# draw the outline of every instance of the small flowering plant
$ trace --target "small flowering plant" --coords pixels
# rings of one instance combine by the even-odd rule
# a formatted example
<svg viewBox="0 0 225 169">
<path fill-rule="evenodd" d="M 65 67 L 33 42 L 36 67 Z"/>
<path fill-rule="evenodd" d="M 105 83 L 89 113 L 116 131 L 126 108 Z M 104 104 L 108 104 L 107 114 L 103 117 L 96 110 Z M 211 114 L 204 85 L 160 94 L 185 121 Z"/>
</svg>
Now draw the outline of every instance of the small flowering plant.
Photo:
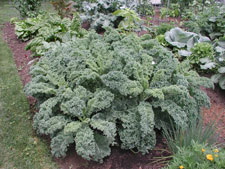
<svg viewBox="0 0 225 169">
<path fill-rule="evenodd" d="M 195 142 L 191 142 L 193 143 L 188 147 L 184 147 L 180 148 L 179 149 L 177 153 L 173 155 L 173 158 L 170 164 L 166 167 L 164 168 L 169 169 L 221 169 L 225 168 L 225 149 L 220 149 L 213 146 L 209 146 L 200 144 Z"/>
</svg>

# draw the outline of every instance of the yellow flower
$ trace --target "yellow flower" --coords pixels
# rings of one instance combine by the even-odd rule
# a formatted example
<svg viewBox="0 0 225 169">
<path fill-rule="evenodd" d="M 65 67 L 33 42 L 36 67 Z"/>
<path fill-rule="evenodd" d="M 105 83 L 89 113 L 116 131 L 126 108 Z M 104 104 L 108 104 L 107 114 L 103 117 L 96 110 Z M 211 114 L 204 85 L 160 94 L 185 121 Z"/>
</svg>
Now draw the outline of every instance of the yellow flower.
<svg viewBox="0 0 225 169">
<path fill-rule="evenodd" d="M 202 149 L 202 152 L 205 152 L 205 149 Z"/>
<path fill-rule="evenodd" d="M 217 153 L 216 155 L 215 153 L 215 157 L 218 157 Z"/>
<path fill-rule="evenodd" d="M 214 152 L 217 153 L 220 151 L 218 149 L 214 149 Z"/>
<path fill-rule="evenodd" d="M 184 166 L 180 165 L 182 166 L 179 166 L 180 169 L 184 169 Z"/>
<path fill-rule="evenodd" d="M 213 156 L 211 154 L 207 154 L 206 157 L 208 160 L 213 161 Z"/>
</svg>

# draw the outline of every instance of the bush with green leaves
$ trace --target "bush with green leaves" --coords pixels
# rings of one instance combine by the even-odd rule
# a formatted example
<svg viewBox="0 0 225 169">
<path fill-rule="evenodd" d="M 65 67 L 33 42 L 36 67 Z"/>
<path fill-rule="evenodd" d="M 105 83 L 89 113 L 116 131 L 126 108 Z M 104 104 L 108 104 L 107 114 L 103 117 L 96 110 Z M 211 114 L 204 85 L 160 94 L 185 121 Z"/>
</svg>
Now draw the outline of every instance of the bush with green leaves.
<svg viewBox="0 0 225 169">
<path fill-rule="evenodd" d="M 170 164 L 166 167 L 163 169 L 176 169 L 180 168 L 185 169 L 224 169 L 225 165 L 225 149 L 223 148 L 218 148 L 214 146 L 209 146 L 205 144 L 201 144 L 193 141 L 191 145 L 187 147 L 179 148 L 177 153 L 173 155 L 173 158 Z"/>
<path fill-rule="evenodd" d="M 19 11 L 20 15 L 22 18 L 27 17 L 34 17 L 38 15 L 40 6 L 41 4 L 41 0 L 14 0 L 13 3 L 14 3 L 14 7 Z"/>
<path fill-rule="evenodd" d="M 209 106 L 210 102 L 208 97 L 204 92 L 200 90 L 200 86 L 213 87 L 213 84 L 209 78 L 201 77 L 194 71 L 190 70 L 190 66 L 188 62 L 181 63 L 166 49 L 148 35 L 138 37 L 135 33 L 126 35 L 110 28 L 106 28 L 107 30 L 103 36 L 91 31 L 82 38 L 66 42 L 49 51 L 41 58 L 37 64 L 33 65 L 30 72 L 32 79 L 25 88 L 26 94 L 34 97 L 38 100 L 39 110 L 34 116 L 33 126 L 37 133 L 44 135 L 50 135 L 51 139 L 51 151 L 54 156 L 59 157 L 65 156 L 69 145 L 75 142 L 75 148 L 78 154 L 87 160 L 102 161 L 104 157 L 109 156 L 111 152 L 110 146 L 117 144 L 123 149 L 134 149 L 143 154 L 147 153 L 154 148 L 156 142 L 156 138 L 154 129 L 162 127 L 161 123 L 172 119 L 174 123 L 180 126 L 187 126 L 190 119 L 198 115 L 202 106 Z"/>
<path fill-rule="evenodd" d="M 34 18 L 30 18 L 21 21 L 15 22 L 15 29 L 17 37 L 22 40 L 25 41 L 32 39 L 27 45 L 25 49 L 27 50 L 31 50 L 32 52 L 32 56 L 42 56 L 47 50 L 48 49 L 44 46 L 47 45 L 47 47 L 49 42 L 63 41 L 74 36 L 79 38 L 83 36 L 86 32 L 85 30 L 81 28 L 81 25 L 79 15 L 76 13 L 74 13 L 73 19 L 65 18 L 61 19 L 59 15 L 55 14 L 51 14 L 43 13 Z"/>
</svg>

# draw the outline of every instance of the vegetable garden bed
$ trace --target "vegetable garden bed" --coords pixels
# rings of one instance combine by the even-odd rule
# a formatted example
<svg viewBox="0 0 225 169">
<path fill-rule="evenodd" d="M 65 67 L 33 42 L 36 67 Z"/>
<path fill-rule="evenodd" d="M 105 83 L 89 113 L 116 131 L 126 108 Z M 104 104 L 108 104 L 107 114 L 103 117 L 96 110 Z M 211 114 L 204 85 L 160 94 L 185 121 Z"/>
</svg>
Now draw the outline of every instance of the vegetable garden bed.
<svg viewBox="0 0 225 169">
<path fill-rule="evenodd" d="M 34 143 L 26 145 L 38 148 L 39 144 L 36 137 L 41 137 L 47 142 L 53 158 L 62 169 L 142 169 L 146 168 L 183 169 L 203 169 L 208 168 L 221 169 L 225 167 L 225 96 L 225 6 L 210 0 L 202 1 L 198 0 L 180 1 L 175 0 L 170 4 L 170 0 L 164 0 L 162 8 L 155 8 L 145 0 L 141 1 L 125 0 L 102 0 L 74 1 L 58 0 L 51 3 L 56 11 L 41 11 L 39 7 L 41 3 L 51 4 L 40 0 L 25 1 L 21 0 L 16 0 L 13 5 L 24 19 L 11 18 L 10 23 L 5 24 L 3 30 L 4 38 L 13 53 L 15 62 L 24 87 L 24 92 L 29 100 L 33 126 L 28 127 L 30 131 L 35 130 Z M 7 127 L 11 127 L 11 122 Z"/>
<path fill-rule="evenodd" d="M 130 151 L 121 150 L 120 148 L 113 148 L 110 156 L 105 159 L 103 165 L 95 162 L 90 162 L 83 159 L 75 153 L 74 149 L 72 145 L 70 149 L 68 154 L 66 158 L 62 159 L 55 159 L 63 169 L 71 168 L 74 169 L 104 169 L 108 168 L 117 169 L 148 169 L 152 168 L 153 169 L 160 168 L 163 166 L 157 163 L 154 163 L 155 157 L 161 157 L 169 155 L 167 152 L 163 152 L 162 149 L 167 149 L 165 142 L 162 138 L 158 132 L 157 137 L 157 144 L 154 150 L 150 151 L 150 153 L 144 156 L 140 153 L 136 154 Z M 31 54 L 29 51 L 25 51 L 24 48 L 27 44 L 18 40 L 14 32 L 14 25 L 7 23 L 4 28 L 4 37 L 12 51 L 16 62 L 17 68 L 23 82 L 23 85 L 26 85 L 30 80 L 29 69 L 32 64 L 32 59 L 28 56 Z M 201 89 L 206 91 L 211 100 L 211 109 L 203 109 L 204 118 L 206 123 L 212 119 L 212 118 L 216 118 L 220 123 L 220 130 L 225 124 L 225 92 L 217 87 L 215 90 L 209 89 Z M 225 129 L 221 133 L 219 142 L 225 141 Z M 30 103 L 34 104 L 35 100 L 30 98 Z"/>
</svg>

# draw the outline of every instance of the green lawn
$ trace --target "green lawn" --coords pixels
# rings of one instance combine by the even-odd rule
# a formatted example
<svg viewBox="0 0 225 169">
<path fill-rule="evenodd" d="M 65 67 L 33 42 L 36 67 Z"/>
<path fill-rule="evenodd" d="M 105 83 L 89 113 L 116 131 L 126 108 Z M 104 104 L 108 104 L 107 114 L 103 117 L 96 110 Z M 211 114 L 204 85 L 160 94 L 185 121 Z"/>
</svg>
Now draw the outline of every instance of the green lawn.
<svg viewBox="0 0 225 169">
<path fill-rule="evenodd" d="M 3 41 L 2 32 L 3 23 L 7 22 L 12 17 L 18 16 L 18 14 L 11 6 L 8 1 L 4 0 L 0 0 L 0 169 L 53 169 L 58 168 L 53 161 L 50 153 L 49 146 L 42 140 L 37 137 L 32 130 L 32 126 L 31 115 L 29 112 L 29 105 L 25 96 L 23 90 L 22 84 L 19 76 L 13 59 L 12 54 L 6 43 Z"/>
</svg>

